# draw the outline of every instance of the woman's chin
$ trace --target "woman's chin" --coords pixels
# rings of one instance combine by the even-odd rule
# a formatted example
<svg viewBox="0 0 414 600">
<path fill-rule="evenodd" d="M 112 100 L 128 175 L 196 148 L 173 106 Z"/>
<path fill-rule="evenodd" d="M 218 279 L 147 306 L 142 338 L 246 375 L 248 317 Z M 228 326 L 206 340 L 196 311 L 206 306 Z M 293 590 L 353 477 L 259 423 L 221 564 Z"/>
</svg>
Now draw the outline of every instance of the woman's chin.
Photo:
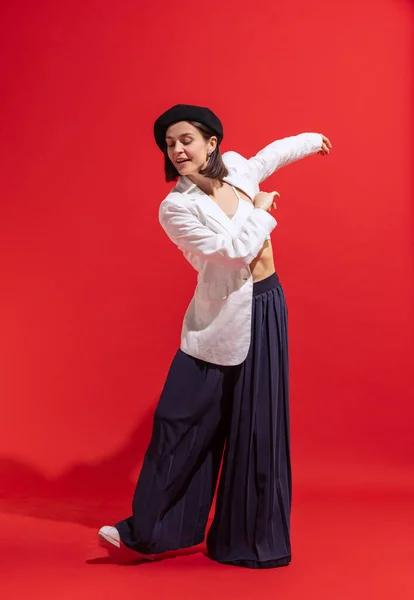
<svg viewBox="0 0 414 600">
<path fill-rule="evenodd" d="M 197 171 L 197 170 L 192 163 L 188 162 L 189 163 L 184 163 L 180 165 L 177 165 L 177 169 L 180 175 L 187 175 Z"/>
</svg>

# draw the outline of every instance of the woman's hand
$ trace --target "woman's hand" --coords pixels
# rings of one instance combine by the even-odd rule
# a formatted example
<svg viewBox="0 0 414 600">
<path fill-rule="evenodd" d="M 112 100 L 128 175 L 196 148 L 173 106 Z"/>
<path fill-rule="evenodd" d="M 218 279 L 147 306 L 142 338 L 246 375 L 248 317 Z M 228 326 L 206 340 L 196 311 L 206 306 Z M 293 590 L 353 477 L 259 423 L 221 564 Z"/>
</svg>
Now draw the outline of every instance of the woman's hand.
<svg viewBox="0 0 414 600">
<path fill-rule="evenodd" d="M 328 155 L 330 152 L 331 147 L 332 149 L 332 145 L 330 141 L 327 137 L 322 134 L 320 134 L 322 138 L 322 149 L 317 153 L 323 155 L 321 156 Z"/>
<path fill-rule="evenodd" d="M 275 196 L 280 198 L 280 194 L 276 191 L 274 191 L 269 193 L 265 192 L 260 192 L 256 194 L 253 201 L 256 208 L 261 208 L 269 213 L 271 208 L 277 209 L 276 203 L 274 200 Z"/>
</svg>

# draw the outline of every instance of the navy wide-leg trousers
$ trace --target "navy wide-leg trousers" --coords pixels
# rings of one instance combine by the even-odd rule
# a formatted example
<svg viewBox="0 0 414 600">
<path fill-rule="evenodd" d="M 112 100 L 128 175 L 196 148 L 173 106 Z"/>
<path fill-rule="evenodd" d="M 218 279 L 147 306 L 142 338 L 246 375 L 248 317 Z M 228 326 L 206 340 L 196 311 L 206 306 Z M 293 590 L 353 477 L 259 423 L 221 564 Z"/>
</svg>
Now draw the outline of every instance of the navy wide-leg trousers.
<svg viewBox="0 0 414 600">
<path fill-rule="evenodd" d="M 253 284 L 252 329 L 251 346 L 244 362 L 236 366 L 220 366 L 189 356 L 179 349 L 172 361 L 154 417 L 152 436 L 145 457 L 134 495 L 132 516 L 115 524 L 125 545 L 146 555 L 197 545 L 204 540 L 207 521 L 215 490 L 222 457 L 223 462 L 218 489 L 215 516 L 207 537 L 207 548 L 210 558 L 218 562 L 253 568 L 268 568 L 287 565 L 291 558 L 290 536 L 291 484 L 289 405 L 289 371 L 286 303 L 282 287 L 275 273 L 265 279 Z"/>
</svg>

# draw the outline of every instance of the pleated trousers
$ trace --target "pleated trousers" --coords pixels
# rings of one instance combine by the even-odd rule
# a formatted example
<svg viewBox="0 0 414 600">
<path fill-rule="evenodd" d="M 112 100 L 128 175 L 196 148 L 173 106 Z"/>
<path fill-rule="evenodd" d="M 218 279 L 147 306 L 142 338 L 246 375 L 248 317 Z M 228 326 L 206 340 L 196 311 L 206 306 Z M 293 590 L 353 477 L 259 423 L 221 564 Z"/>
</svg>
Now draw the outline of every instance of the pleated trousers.
<svg viewBox="0 0 414 600">
<path fill-rule="evenodd" d="M 267 278 L 253 284 L 251 344 L 246 359 L 238 366 L 220 366 L 192 357 L 179 349 L 173 359 L 155 412 L 151 440 L 145 455 L 133 498 L 132 516 L 115 524 L 125 545 L 143 554 L 153 554 L 197 545 L 204 540 L 209 512 L 211 507 L 222 461 L 214 519 L 207 535 L 207 549 L 209 557 L 218 562 L 253 568 L 269 568 L 287 565 L 291 561 L 290 522 L 292 488 L 290 454 L 289 377 L 287 310 L 284 293 L 276 272 Z"/>
</svg>

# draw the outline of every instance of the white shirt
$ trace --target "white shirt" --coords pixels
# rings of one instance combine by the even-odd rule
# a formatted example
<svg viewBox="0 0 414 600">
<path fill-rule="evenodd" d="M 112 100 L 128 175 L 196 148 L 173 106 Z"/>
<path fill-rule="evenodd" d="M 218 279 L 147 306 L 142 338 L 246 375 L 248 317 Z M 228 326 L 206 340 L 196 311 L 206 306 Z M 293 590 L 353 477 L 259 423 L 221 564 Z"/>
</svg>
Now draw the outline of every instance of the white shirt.
<svg viewBox="0 0 414 600">
<path fill-rule="evenodd" d="M 186 177 L 181 175 L 176 185 L 161 203 L 159 209 L 159 221 L 169 238 L 181 251 L 198 273 L 198 280 L 194 295 L 185 313 L 181 333 L 181 350 L 190 355 L 218 365 L 238 365 L 246 359 L 251 339 L 251 317 L 253 278 L 249 266 L 263 246 L 264 240 L 268 239 L 277 222 L 271 214 L 244 201 L 240 212 L 234 221 L 207 195 Z M 248 160 L 235 152 L 223 153 L 223 160 L 230 173 L 223 180 L 241 190 L 252 199 L 259 191 L 259 184 L 279 168 L 319 151 L 322 146 L 322 135 L 314 133 L 306 133 L 273 142 Z"/>
<path fill-rule="evenodd" d="M 238 198 L 239 202 L 237 210 L 231 220 L 237 232 L 239 232 L 243 224 L 253 209 L 254 207 L 253 203 L 245 200 L 241 197 L 236 188 L 233 185 L 232 187 L 235 193 Z M 270 234 L 266 236 L 266 239 L 270 240 L 271 238 Z"/>
</svg>

